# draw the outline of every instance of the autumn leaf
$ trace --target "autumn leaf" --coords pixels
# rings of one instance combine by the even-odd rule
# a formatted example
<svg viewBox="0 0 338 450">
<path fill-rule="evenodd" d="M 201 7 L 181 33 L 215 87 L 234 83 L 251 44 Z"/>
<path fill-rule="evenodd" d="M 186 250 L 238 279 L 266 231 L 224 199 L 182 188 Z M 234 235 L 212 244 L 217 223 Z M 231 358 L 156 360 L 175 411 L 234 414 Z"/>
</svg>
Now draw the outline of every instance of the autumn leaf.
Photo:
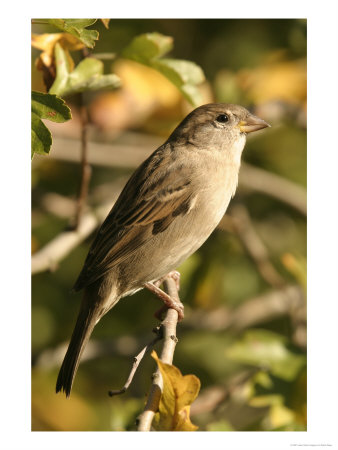
<svg viewBox="0 0 338 450">
<path fill-rule="evenodd" d="M 107 30 L 108 28 L 109 30 L 109 25 L 110 19 L 100 19 Z"/>
<path fill-rule="evenodd" d="M 40 55 L 35 62 L 37 69 L 43 72 L 44 81 L 47 91 L 49 90 L 55 79 L 56 73 L 56 67 L 54 54 L 55 46 L 58 43 L 63 48 L 67 62 L 67 63 L 72 71 L 74 67 L 74 63 L 69 52 L 79 50 L 85 47 L 84 44 L 75 37 L 67 33 L 47 33 L 39 35 L 33 34 L 31 41 L 32 46 L 42 51 Z"/>
<path fill-rule="evenodd" d="M 190 405 L 196 398 L 200 389 L 200 380 L 194 375 L 187 375 L 183 376 L 178 368 L 172 365 L 163 363 L 158 357 L 154 350 L 151 355 L 155 360 L 161 373 L 163 381 L 163 390 L 159 406 L 159 410 L 155 415 L 153 423 L 153 427 L 159 431 L 194 431 L 199 428 L 190 421 Z"/>
</svg>

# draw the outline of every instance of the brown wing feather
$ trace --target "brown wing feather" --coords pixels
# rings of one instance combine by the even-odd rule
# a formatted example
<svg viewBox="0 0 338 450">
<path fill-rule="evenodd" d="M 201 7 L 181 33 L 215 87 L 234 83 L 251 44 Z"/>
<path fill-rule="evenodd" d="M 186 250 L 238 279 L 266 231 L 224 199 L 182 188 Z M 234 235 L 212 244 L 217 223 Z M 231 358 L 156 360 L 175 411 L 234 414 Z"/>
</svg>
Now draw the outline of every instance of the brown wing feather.
<svg viewBox="0 0 338 450">
<path fill-rule="evenodd" d="M 150 239 L 155 234 L 162 232 L 170 225 L 177 215 L 186 213 L 189 209 L 189 203 L 191 199 L 191 195 L 189 171 L 182 166 L 176 167 L 175 161 L 170 161 L 171 154 L 165 148 L 161 148 L 147 159 L 129 180 L 112 209 L 97 233 L 87 257 L 83 268 L 74 286 L 74 290 L 79 290 L 95 281 L 122 261 Z"/>
</svg>

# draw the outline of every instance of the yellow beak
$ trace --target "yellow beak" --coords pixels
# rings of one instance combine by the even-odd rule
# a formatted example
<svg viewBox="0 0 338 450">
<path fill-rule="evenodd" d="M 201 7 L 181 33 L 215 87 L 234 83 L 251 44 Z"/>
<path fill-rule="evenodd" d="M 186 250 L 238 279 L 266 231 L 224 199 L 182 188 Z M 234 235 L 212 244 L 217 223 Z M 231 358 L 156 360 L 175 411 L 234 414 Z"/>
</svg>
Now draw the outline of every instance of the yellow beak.
<svg viewBox="0 0 338 450">
<path fill-rule="evenodd" d="M 266 127 L 271 127 L 268 123 L 261 119 L 253 115 L 249 115 L 245 120 L 240 121 L 238 125 L 237 125 L 240 129 L 241 132 L 248 133 L 256 131 L 262 129 Z"/>
</svg>

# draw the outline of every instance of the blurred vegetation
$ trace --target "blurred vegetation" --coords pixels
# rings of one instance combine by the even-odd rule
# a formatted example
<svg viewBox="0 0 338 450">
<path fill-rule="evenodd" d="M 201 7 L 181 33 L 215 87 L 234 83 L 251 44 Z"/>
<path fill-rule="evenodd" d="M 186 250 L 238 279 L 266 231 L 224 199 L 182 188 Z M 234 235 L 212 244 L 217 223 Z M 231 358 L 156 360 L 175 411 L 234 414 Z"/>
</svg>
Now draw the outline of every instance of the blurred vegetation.
<svg viewBox="0 0 338 450">
<path fill-rule="evenodd" d="M 186 307 L 186 318 L 179 326 L 174 363 L 183 375 L 193 374 L 201 380 L 201 390 L 190 411 L 192 422 L 204 431 L 273 430 L 297 431 L 306 429 L 306 220 L 303 212 L 293 206 L 294 187 L 306 189 L 306 20 L 286 19 L 252 20 L 180 19 L 124 20 L 110 20 L 108 30 L 101 21 L 90 27 L 100 32 L 92 54 L 120 53 L 141 33 L 156 32 L 174 38 L 170 57 L 192 61 L 203 69 L 207 80 L 200 86 L 202 102 L 229 102 L 242 104 L 272 124 L 272 128 L 249 137 L 243 156 L 243 178 L 226 216 L 207 242 L 181 266 L 181 299 Z M 152 338 L 151 329 L 158 324 L 153 315 L 159 303 L 149 292 L 140 292 L 121 301 L 97 326 L 79 369 L 70 399 L 54 393 L 56 377 L 75 322 L 81 294 L 71 294 L 70 290 L 80 270 L 92 239 L 92 233 L 51 270 L 35 274 L 32 279 L 32 430 L 134 430 L 136 418 L 143 408 L 155 363 L 149 354 L 142 362 L 128 391 L 122 396 L 109 398 L 106 391 L 122 387 L 130 370 L 133 356 Z M 88 202 L 90 209 L 110 200 L 118 193 L 117 185 L 122 183 L 146 155 L 155 149 L 192 108 L 177 87 L 152 67 L 124 58 L 102 59 L 105 74 L 114 73 L 122 82 L 118 90 L 83 93 L 90 117 L 89 146 L 96 144 L 97 152 L 89 153 L 92 170 Z M 66 101 L 72 112 L 72 120 L 61 124 L 47 122 L 54 139 L 49 157 L 34 156 L 32 170 L 32 251 L 34 255 L 68 227 L 73 216 L 81 171 L 76 151 L 81 131 L 79 107 L 76 98 L 69 97 Z M 245 167 L 257 167 L 290 183 L 283 201 L 270 193 L 270 184 L 258 189 L 246 184 Z M 35 62 L 42 52 L 32 48 L 32 90 L 46 92 L 42 76 Z M 32 29 L 35 34 L 55 32 L 50 26 L 35 24 Z M 82 60 L 78 52 L 69 50 L 76 65 Z M 99 158 L 101 149 L 105 158 Z"/>
</svg>

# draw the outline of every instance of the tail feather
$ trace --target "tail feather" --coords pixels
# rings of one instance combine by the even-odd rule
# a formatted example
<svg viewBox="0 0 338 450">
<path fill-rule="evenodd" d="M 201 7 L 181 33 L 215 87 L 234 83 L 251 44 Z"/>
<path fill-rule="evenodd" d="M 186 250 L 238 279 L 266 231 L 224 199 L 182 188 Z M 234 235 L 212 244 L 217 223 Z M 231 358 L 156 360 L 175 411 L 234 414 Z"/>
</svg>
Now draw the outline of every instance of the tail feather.
<svg viewBox="0 0 338 450">
<path fill-rule="evenodd" d="M 62 391 L 69 397 L 74 379 L 79 365 L 80 359 L 84 349 L 99 318 L 99 316 L 97 308 L 91 308 L 86 305 L 84 300 L 83 301 L 69 345 L 57 378 L 56 389 L 56 393 Z"/>
</svg>

